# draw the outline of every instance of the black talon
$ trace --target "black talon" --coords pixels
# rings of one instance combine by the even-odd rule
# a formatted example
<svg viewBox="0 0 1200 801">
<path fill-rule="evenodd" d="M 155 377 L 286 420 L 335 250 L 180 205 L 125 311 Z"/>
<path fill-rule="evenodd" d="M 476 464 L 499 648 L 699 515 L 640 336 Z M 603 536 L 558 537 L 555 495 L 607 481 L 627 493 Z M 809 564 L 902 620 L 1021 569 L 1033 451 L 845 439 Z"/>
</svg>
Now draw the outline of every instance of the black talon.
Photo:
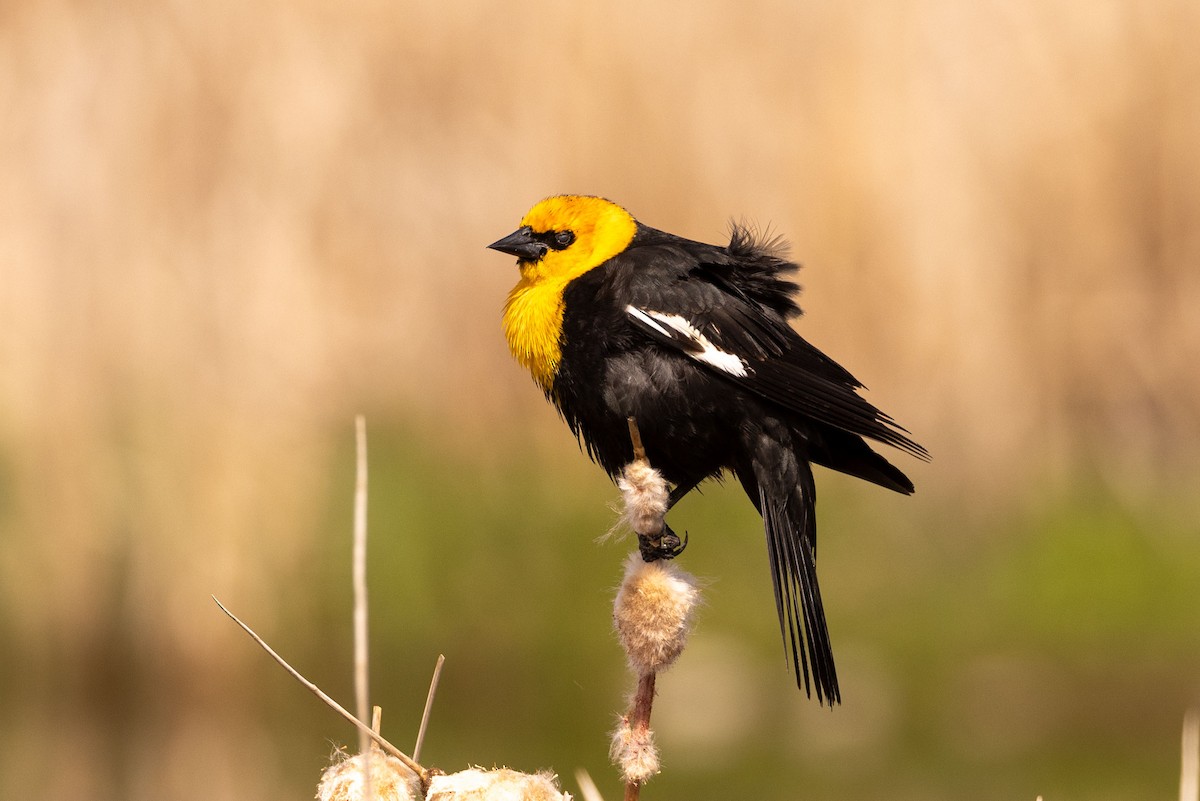
<svg viewBox="0 0 1200 801">
<path fill-rule="evenodd" d="M 682 541 L 678 536 L 664 524 L 664 534 L 662 538 L 661 545 L 663 552 L 662 558 L 667 559 L 672 559 L 682 554 L 688 543 L 688 535 L 685 530 Z"/>
<path fill-rule="evenodd" d="M 687 546 L 688 536 L 686 531 L 682 541 L 664 521 L 663 532 L 657 537 L 638 534 L 639 552 L 644 561 L 649 563 L 661 559 L 670 560 L 680 555 Z"/>
</svg>

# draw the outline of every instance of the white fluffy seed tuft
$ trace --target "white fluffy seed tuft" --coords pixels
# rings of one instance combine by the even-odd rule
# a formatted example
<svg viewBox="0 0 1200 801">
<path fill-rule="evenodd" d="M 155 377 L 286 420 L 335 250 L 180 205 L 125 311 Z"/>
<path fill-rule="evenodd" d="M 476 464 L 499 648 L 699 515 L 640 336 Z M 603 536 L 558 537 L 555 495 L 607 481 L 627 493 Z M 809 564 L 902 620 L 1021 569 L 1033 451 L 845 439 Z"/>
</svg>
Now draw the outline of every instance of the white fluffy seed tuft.
<svg viewBox="0 0 1200 801">
<path fill-rule="evenodd" d="M 616 483 L 622 493 L 624 502 L 623 519 L 636 533 L 653 537 L 658 535 L 663 529 L 663 519 L 666 513 L 669 494 L 666 481 L 660 473 L 649 465 L 644 459 L 637 459 L 625 466 Z"/>
<path fill-rule="evenodd" d="M 431 779 L 427 801 L 571 801 L 571 796 L 559 789 L 556 776 L 551 773 L 527 774 L 505 768 L 487 770 L 480 768 L 471 768 L 454 774 L 435 776 Z"/>
<path fill-rule="evenodd" d="M 371 796 L 374 801 L 420 801 L 423 797 L 419 776 L 397 758 L 373 746 L 368 752 L 369 764 L 364 759 L 364 754 L 350 755 L 341 752 L 339 760 L 325 770 L 319 784 L 316 798 L 320 801 L 367 801 L 364 773 L 365 763 L 369 765 Z"/>
<path fill-rule="evenodd" d="M 627 718 L 622 718 L 611 736 L 610 756 L 614 764 L 620 768 L 623 781 L 628 784 L 643 785 L 653 776 L 660 772 L 658 749 L 654 742 L 653 733 L 649 728 L 632 726 Z"/>
<path fill-rule="evenodd" d="M 631 668 L 639 676 L 660 671 L 670 666 L 683 650 L 691 627 L 692 614 L 699 599 L 699 589 L 695 578 L 673 564 L 663 560 L 647 563 L 636 552 L 627 559 L 624 579 L 615 599 L 614 610 L 614 623 Z"/>
</svg>

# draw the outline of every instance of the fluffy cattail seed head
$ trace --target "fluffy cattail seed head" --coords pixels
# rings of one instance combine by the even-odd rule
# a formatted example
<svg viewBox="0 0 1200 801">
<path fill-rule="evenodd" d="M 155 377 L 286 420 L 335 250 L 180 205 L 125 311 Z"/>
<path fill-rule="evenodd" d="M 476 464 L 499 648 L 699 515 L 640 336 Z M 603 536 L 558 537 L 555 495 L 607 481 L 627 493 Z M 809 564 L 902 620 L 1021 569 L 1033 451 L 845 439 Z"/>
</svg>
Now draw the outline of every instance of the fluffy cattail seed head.
<svg viewBox="0 0 1200 801">
<path fill-rule="evenodd" d="M 349 755 L 339 751 L 339 760 L 326 769 L 318 786 L 317 799 L 321 801 L 368 801 L 364 768 L 368 766 L 371 796 L 374 801 L 420 801 L 423 797 L 420 778 L 400 760 L 373 746 L 366 754 Z"/>
<path fill-rule="evenodd" d="M 628 784 L 642 785 L 660 771 L 659 757 L 657 747 L 654 742 L 652 730 L 645 726 L 631 725 L 629 718 L 622 718 L 612 735 L 610 750 L 610 756 L 614 764 L 620 768 L 622 780 Z"/>
<path fill-rule="evenodd" d="M 556 775 L 549 773 L 525 774 L 505 768 L 486 770 L 479 768 L 471 768 L 454 774 L 433 776 L 430 784 L 428 801 L 571 801 L 571 796 L 558 788 Z"/>
<path fill-rule="evenodd" d="M 652 468 L 645 459 L 637 459 L 625 466 L 616 483 L 623 495 L 624 503 L 623 519 L 636 533 L 653 537 L 659 534 L 663 528 L 663 519 L 666 513 L 669 494 L 666 481 L 658 471 Z"/>
<path fill-rule="evenodd" d="M 694 578 L 670 562 L 661 560 L 649 563 L 643 561 L 638 553 L 633 553 L 627 558 L 625 576 L 614 603 L 614 620 L 617 632 L 632 670 L 640 676 L 665 669 L 673 663 L 683 649 L 691 626 L 692 613 L 699 599 L 699 589 Z"/>
</svg>

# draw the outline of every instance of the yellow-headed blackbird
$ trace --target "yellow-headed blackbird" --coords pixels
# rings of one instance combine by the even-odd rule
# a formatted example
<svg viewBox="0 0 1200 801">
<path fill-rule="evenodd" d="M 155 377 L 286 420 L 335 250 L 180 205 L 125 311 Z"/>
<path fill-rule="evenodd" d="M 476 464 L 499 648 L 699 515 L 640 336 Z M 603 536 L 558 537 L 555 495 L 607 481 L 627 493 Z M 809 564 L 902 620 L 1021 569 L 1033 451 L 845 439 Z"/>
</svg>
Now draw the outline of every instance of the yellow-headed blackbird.
<svg viewBox="0 0 1200 801">
<path fill-rule="evenodd" d="M 621 206 L 599 197 L 563 195 L 540 201 L 523 217 L 519 229 L 488 247 L 516 257 L 521 278 L 507 299 L 502 322 L 511 352 L 529 371 L 595 461 L 614 478 L 633 457 L 627 418 L 636 419 L 649 461 L 672 485 L 669 507 L 704 480 L 731 470 L 763 518 L 780 627 L 799 685 L 810 693 L 809 667 L 819 700 L 832 704 L 841 700 L 815 569 L 815 486 L 810 461 L 908 495 L 914 490 L 908 477 L 865 444 L 864 436 L 928 459 L 927 452 L 888 416 L 856 394 L 862 385 L 848 372 L 797 334 L 787 322 L 801 313 L 794 299 L 799 287 L 786 277 L 796 269 L 778 240 L 764 241 L 744 226 L 734 226 L 729 244 L 722 247 L 689 240 L 642 225 Z M 645 559 L 672 558 L 683 546 L 669 529 L 660 543 L 641 545 Z"/>
</svg>

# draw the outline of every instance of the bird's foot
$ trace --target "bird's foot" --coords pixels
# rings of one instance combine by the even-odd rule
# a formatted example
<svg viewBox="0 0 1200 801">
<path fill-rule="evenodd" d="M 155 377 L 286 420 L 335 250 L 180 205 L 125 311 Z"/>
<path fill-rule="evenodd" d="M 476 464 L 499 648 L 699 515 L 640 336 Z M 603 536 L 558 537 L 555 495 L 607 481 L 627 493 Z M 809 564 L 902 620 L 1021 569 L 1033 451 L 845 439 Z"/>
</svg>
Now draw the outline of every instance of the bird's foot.
<svg viewBox="0 0 1200 801">
<path fill-rule="evenodd" d="M 663 559 L 668 560 L 673 559 L 681 554 L 686 547 L 688 540 L 686 531 L 682 540 L 664 522 L 662 531 L 656 536 L 638 534 L 639 551 L 643 560 L 648 563 Z"/>
</svg>

